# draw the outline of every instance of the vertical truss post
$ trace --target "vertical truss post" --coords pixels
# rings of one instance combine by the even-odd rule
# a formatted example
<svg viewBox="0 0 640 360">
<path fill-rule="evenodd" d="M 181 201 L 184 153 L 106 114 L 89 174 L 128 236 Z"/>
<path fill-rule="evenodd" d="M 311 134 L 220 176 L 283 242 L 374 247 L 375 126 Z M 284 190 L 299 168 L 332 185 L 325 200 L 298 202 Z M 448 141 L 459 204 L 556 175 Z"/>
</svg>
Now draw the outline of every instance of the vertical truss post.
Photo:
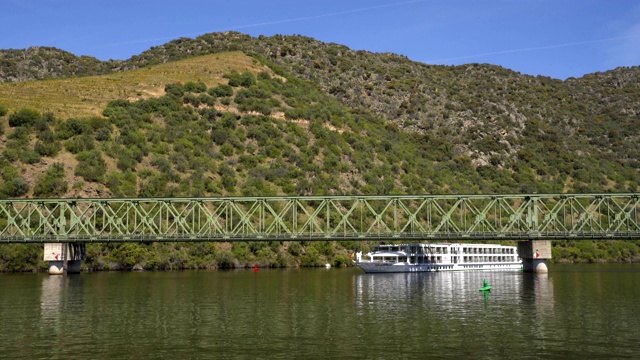
<svg viewBox="0 0 640 360">
<path fill-rule="evenodd" d="M 538 207 L 539 197 L 529 196 L 526 200 L 527 212 L 526 221 L 528 229 L 531 232 L 537 233 L 539 231 L 538 222 Z"/>
</svg>

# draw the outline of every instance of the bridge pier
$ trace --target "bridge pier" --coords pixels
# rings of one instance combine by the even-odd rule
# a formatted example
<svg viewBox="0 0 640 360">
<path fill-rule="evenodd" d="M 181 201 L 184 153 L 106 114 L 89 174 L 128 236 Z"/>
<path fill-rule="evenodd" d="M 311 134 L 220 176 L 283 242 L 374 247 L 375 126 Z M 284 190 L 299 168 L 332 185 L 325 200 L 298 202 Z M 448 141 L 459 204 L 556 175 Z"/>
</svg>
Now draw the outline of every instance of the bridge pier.
<svg viewBox="0 0 640 360">
<path fill-rule="evenodd" d="M 86 259 L 86 244 L 66 243 L 45 243 L 44 248 L 44 261 L 49 261 L 49 275 L 62 275 L 64 272 L 66 262 L 66 272 L 69 274 L 75 274 L 80 273 L 81 265 L 82 260 Z"/>
<path fill-rule="evenodd" d="M 62 261 L 49 261 L 49 268 L 48 273 L 51 275 L 62 275 L 64 272 L 64 262 Z"/>
<path fill-rule="evenodd" d="M 518 254 L 523 261 L 523 269 L 525 272 L 546 273 L 548 272 L 548 260 L 552 258 L 551 249 L 551 240 L 527 240 L 527 241 L 518 241 Z"/>
<path fill-rule="evenodd" d="M 68 260 L 67 263 L 66 268 L 67 274 L 79 274 L 81 269 L 81 265 L 82 261 L 80 260 Z"/>
</svg>

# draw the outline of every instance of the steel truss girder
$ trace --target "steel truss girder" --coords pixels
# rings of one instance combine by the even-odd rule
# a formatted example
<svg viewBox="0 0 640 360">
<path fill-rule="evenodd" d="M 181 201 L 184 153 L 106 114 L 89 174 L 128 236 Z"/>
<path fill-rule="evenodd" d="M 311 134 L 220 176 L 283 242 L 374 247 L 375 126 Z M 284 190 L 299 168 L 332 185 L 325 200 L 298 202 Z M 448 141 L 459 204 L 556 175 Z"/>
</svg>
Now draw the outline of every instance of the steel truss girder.
<svg viewBox="0 0 640 360">
<path fill-rule="evenodd" d="M 0 200 L 0 243 L 33 242 L 77 242 L 227 241 L 238 240 L 250 241 L 403 239 L 414 240 L 514 239 L 640 239 L 640 193 L 619 194 L 542 194 L 520 195 L 434 195 L 258 197 L 111 199 L 30 199 Z"/>
</svg>

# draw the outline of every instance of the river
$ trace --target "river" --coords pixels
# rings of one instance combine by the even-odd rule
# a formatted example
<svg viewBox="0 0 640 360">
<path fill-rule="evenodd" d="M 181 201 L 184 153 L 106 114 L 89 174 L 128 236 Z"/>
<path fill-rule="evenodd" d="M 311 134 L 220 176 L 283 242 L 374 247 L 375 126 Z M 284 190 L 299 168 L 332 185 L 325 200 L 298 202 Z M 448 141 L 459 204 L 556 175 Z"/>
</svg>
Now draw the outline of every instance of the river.
<svg viewBox="0 0 640 360">
<path fill-rule="evenodd" d="M 553 265 L 548 276 L 517 272 L 452 272 L 411 274 L 364 274 L 358 269 L 332 269 L 154 272 L 112 272 L 57 276 L 42 274 L 0 274 L 0 359 L 253 359 L 257 358 L 290 359 L 406 359 L 446 358 L 533 359 L 541 358 L 582 359 L 638 358 L 640 351 L 640 265 Z M 485 278 L 493 288 L 489 294 L 478 291 Z"/>
</svg>

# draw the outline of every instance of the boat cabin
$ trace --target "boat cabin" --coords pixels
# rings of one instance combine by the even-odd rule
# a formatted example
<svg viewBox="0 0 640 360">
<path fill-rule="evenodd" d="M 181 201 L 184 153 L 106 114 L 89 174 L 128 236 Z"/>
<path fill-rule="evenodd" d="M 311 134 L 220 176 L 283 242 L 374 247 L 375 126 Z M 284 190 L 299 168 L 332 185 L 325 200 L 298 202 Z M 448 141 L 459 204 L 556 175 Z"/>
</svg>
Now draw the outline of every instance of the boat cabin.
<svg viewBox="0 0 640 360">
<path fill-rule="evenodd" d="M 367 254 L 369 261 L 374 262 L 402 263 L 413 264 L 432 264 L 481 263 L 496 263 L 519 262 L 516 247 L 493 244 L 461 244 L 441 243 L 439 244 L 384 244 L 376 246 L 373 252 Z"/>
</svg>

